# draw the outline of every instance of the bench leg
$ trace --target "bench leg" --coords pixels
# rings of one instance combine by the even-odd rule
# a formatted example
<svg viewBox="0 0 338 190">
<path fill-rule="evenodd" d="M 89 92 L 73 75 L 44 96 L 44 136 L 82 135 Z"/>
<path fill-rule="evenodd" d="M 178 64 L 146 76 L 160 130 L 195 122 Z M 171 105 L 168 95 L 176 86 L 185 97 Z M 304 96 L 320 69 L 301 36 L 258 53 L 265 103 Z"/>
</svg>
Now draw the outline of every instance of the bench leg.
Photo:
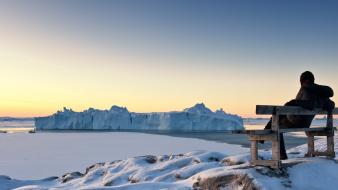
<svg viewBox="0 0 338 190">
<path fill-rule="evenodd" d="M 254 161 L 258 160 L 258 144 L 257 142 L 259 141 L 253 140 L 251 142 L 251 160 L 254 164 Z"/>
<path fill-rule="evenodd" d="M 335 157 L 334 144 L 334 134 L 332 133 L 325 135 L 325 133 L 308 133 L 308 151 L 306 155 L 305 153 L 305 157 L 306 157 L 325 156 L 329 158 L 333 158 Z M 328 138 L 327 139 L 327 147 L 326 151 L 323 152 L 315 151 L 314 138 L 315 135 L 322 136 L 324 135 Z"/>
<path fill-rule="evenodd" d="M 307 154 L 304 155 L 307 157 L 313 157 L 314 155 L 314 150 L 315 152 L 314 147 L 314 136 L 308 136 L 308 150 Z"/>
<path fill-rule="evenodd" d="M 274 140 L 276 141 L 272 141 L 272 160 L 276 162 L 275 163 L 272 167 L 272 168 L 279 169 L 281 167 L 280 152 L 280 141 L 278 140 Z"/>
<path fill-rule="evenodd" d="M 335 156 L 334 145 L 334 136 L 327 136 L 327 157 L 332 158 L 336 157 Z"/>
</svg>

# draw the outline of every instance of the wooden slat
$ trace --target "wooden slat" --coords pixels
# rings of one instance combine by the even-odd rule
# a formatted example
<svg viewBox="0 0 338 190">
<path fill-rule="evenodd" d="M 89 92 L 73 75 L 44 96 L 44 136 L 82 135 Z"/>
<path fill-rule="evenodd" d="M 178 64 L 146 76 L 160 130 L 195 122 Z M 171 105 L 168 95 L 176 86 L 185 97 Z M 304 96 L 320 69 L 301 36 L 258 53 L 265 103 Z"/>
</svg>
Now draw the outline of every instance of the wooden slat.
<svg viewBox="0 0 338 190">
<path fill-rule="evenodd" d="M 308 139 L 308 153 L 306 155 L 307 157 L 311 157 L 314 156 L 314 150 L 315 152 L 314 145 L 314 137 L 313 136 L 309 136 Z"/>
<path fill-rule="evenodd" d="M 247 134 L 246 131 L 247 130 L 232 130 L 228 132 L 231 132 L 229 133 L 236 134 Z"/>
<path fill-rule="evenodd" d="M 279 133 L 298 132 L 311 132 L 322 131 L 324 132 L 328 130 L 327 128 L 323 127 L 315 127 L 311 128 L 295 128 L 279 129 Z M 272 130 L 268 129 L 266 130 L 263 129 L 259 130 L 238 130 L 233 133 L 240 134 L 257 135 L 263 135 L 272 134 L 273 132 Z M 336 127 L 332 128 L 335 130 L 336 130 Z"/>
<path fill-rule="evenodd" d="M 315 151 L 311 154 L 307 153 L 306 155 L 305 153 L 305 157 L 310 157 L 321 156 L 325 156 L 329 158 L 333 158 L 335 157 L 335 153 L 334 151 L 332 152 L 325 151 L 321 152 L 317 151 Z"/>
<path fill-rule="evenodd" d="M 328 136 L 327 139 L 327 151 L 329 155 L 327 156 L 330 157 L 335 157 L 334 146 L 334 137 L 332 136 Z"/>
<path fill-rule="evenodd" d="M 272 160 L 280 160 L 280 143 L 279 139 L 277 140 L 272 141 Z"/>
<path fill-rule="evenodd" d="M 266 135 L 274 133 L 271 131 L 273 130 L 269 130 L 270 129 L 266 130 L 248 130 L 242 131 L 246 134 L 251 135 Z"/>
<path fill-rule="evenodd" d="M 317 151 L 316 150 L 313 154 L 315 155 L 313 156 L 326 156 L 330 157 L 331 156 L 330 152 L 326 151 L 321 152 Z"/>
<path fill-rule="evenodd" d="M 306 135 L 309 136 L 334 136 L 334 132 L 332 131 L 328 131 L 328 130 L 326 131 L 316 131 L 306 132 Z"/>
<path fill-rule="evenodd" d="M 281 129 L 279 130 L 281 134 L 282 133 L 295 132 L 304 132 L 302 131 L 307 132 L 330 132 L 330 129 L 329 129 L 325 127 L 315 127 L 311 128 L 293 128 Z"/>
<path fill-rule="evenodd" d="M 269 167 L 277 169 L 280 168 L 281 162 L 280 160 L 252 160 L 251 163 L 252 165 L 259 166 L 269 166 Z"/>
<path fill-rule="evenodd" d="M 272 123 L 271 128 L 273 132 L 277 133 L 276 138 L 276 140 L 273 140 L 272 143 L 272 160 L 280 160 L 280 147 L 279 130 L 279 115 L 275 113 L 272 116 Z"/>
<path fill-rule="evenodd" d="M 280 127 L 279 126 L 279 115 L 277 114 L 273 114 L 272 117 L 271 130 L 274 132 L 278 132 Z"/>
<path fill-rule="evenodd" d="M 328 114 L 327 111 L 320 109 L 309 110 L 294 106 L 285 106 L 267 105 L 256 105 L 256 114 L 263 115 L 271 115 L 277 112 L 278 114 L 283 115 L 291 114 L 292 115 L 324 115 Z M 333 115 L 338 114 L 338 108 L 335 108 L 332 112 Z"/>
<path fill-rule="evenodd" d="M 261 140 L 274 141 L 278 139 L 277 136 L 277 134 L 270 134 L 266 135 L 250 135 L 249 138 L 250 141 L 259 141 Z"/>
<path fill-rule="evenodd" d="M 258 160 L 258 145 L 257 141 L 251 141 L 251 160 L 254 161 Z"/>
</svg>

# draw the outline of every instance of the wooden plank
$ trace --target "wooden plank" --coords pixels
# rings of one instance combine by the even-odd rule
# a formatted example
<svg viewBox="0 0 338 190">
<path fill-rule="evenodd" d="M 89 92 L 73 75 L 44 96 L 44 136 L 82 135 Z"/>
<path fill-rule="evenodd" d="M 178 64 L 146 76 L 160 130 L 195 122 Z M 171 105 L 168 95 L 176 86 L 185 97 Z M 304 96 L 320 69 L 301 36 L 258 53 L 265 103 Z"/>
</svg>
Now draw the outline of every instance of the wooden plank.
<svg viewBox="0 0 338 190">
<path fill-rule="evenodd" d="M 254 134 L 263 134 L 261 135 L 267 134 L 271 134 L 272 132 L 271 130 L 267 130 L 261 129 L 259 130 L 233 130 L 229 131 L 229 133 L 236 134 L 249 134 L 247 135 Z M 227 130 L 226 132 L 228 132 Z"/>
<path fill-rule="evenodd" d="M 279 130 L 279 115 L 275 114 L 273 115 L 272 116 L 272 121 L 271 130 L 274 132 L 278 132 Z"/>
<path fill-rule="evenodd" d="M 328 157 L 332 157 L 333 158 L 335 157 L 334 146 L 334 137 L 332 136 L 328 136 L 327 139 L 327 147 Z"/>
<path fill-rule="evenodd" d="M 235 134 L 247 134 L 246 130 L 233 130 L 229 131 L 230 133 Z"/>
<path fill-rule="evenodd" d="M 306 132 L 306 135 L 309 136 L 334 136 L 334 132 L 331 130 L 328 130 L 324 131 L 314 131 Z"/>
<path fill-rule="evenodd" d="M 324 156 L 331 157 L 332 156 L 330 152 L 326 151 L 322 152 L 316 151 L 312 154 L 315 156 Z"/>
<path fill-rule="evenodd" d="M 249 137 L 250 141 L 258 141 L 262 140 L 273 141 L 278 139 L 277 136 L 277 134 L 270 134 L 266 135 L 250 135 Z"/>
<path fill-rule="evenodd" d="M 321 156 L 325 156 L 329 158 L 333 158 L 335 157 L 335 153 L 334 151 L 332 152 L 325 151 L 323 152 L 315 151 L 311 154 L 307 153 L 306 155 L 305 153 L 305 157 L 310 157 Z"/>
<path fill-rule="evenodd" d="M 281 165 L 281 161 L 279 160 L 253 160 L 255 161 L 251 161 L 251 164 L 255 166 L 268 166 L 272 168 L 279 169 Z"/>
<path fill-rule="evenodd" d="M 311 128 L 291 128 L 279 129 L 279 133 L 298 132 L 311 132 L 322 131 L 324 132 L 329 130 L 325 127 L 315 127 Z M 273 132 L 273 131 L 269 129 L 265 130 L 261 129 L 263 130 L 236 130 L 235 133 L 238 134 L 256 135 L 265 135 L 272 134 Z M 336 130 L 336 127 L 333 127 L 334 130 Z"/>
<path fill-rule="evenodd" d="M 272 160 L 280 160 L 280 143 L 279 138 L 278 140 L 272 141 Z"/>
<path fill-rule="evenodd" d="M 328 114 L 327 111 L 320 109 L 308 110 L 300 107 L 294 106 L 286 106 L 268 105 L 256 105 L 256 114 L 263 115 L 271 115 L 275 113 L 277 113 L 281 115 L 285 115 L 289 114 L 294 115 L 324 115 Z M 338 114 L 338 108 L 335 108 L 332 112 L 333 115 Z"/>
<path fill-rule="evenodd" d="M 277 134 L 277 136 L 276 134 L 277 139 L 272 141 L 272 160 L 276 160 L 280 161 L 280 147 L 279 130 L 279 115 L 275 113 L 272 116 L 272 121 L 271 130 Z"/>
<path fill-rule="evenodd" d="M 304 156 L 308 157 L 312 157 L 315 155 L 313 154 L 315 150 L 314 149 L 314 138 L 313 136 L 309 136 L 308 139 L 308 151 L 306 155 Z"/>
<path fill-rule="evenodd" d="M 307 132 L 330 132 L 330 129 L 329 129 L 325 127 L 314 127 L 312 128 L 292 128 L 280 129 L 279 132 L 281 133 L 296 132 L 304 132 L 302 131 Z"/>
<path fill-rule="evenodd" d="M 272 134 L 272 130 L 268 129 L 269 130 L 245 130 L 245 132 L 243 133 L 250 135 L 265 135 Z"/>
<path fill-rule="evenodd" d="M 257 141 L 251 141 L 251 160 L 253 161 L 258 160 L 258 145 Z"/>
</svg>

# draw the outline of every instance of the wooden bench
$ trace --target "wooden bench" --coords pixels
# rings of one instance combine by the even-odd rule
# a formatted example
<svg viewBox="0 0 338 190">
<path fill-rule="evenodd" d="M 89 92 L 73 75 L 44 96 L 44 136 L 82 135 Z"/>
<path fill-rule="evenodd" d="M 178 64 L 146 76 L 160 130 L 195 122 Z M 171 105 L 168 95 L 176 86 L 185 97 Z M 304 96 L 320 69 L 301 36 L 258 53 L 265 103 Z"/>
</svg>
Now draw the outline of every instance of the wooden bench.
<svg viewBox="0 0 338 190">
<path fill-rule="evenodd" d="M 326 156 L 330 158 L 335 158 L 334 145 L 334 138 L 333 115 L 338 113 L 338 108 L 335 108 L 330 114 L 326 111 L 318 109 L 312 110 L 307 110 L 300 107 L 288 106 L 278 106 L 260 105 L 256 105 L 256 115 L 272 115 L 272 123 L 271 130 L 246 130 L 245 133 L 249 135 L 249 139 L 251 142 L 251 164 L 254 165 L 267 166 L 278 169 L 281 167 L 280 150 L 280 134 L 288 132 L 297 132 L 302 131 L 306 132 L 308 140 L 308 151 L 305 156 L 309 157 L 320 156 Z M 327 115 L 327 120 L 326 127 L 306 128 L 290 128 L 286 129 L 280 128 L 279 123 L 279 116 L 282 115 Z M 258 141 L 262 140 L 267 141 L 272 141 L 272 160 L 259 160 L 258 155 Z M 314 136 L 327 136 L 327 150 L 323 152 L 315 151 L 314 142 Z"/>
</svg>

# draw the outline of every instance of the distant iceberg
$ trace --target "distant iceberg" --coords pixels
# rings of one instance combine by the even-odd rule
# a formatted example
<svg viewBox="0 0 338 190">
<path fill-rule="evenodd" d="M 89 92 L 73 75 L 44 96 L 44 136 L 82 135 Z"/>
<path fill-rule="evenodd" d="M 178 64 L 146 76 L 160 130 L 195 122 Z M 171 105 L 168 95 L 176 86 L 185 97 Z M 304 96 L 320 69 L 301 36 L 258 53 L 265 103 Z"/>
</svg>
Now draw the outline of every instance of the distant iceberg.
<svg viewBox="0 0 338 190">
<path fill-rule="evenodd" d="M 73 110 L 65 108 L 63 111 L 59 111 L 51 116 L 35 118 L 35 125 L 37 130 L 61 129 L 62 130 L 146 130 L 181 131 L 215 131 L 238 130 L 244 129 L 242 117 L 226 113 L 221 109 L 214 112 L 201 103 L 189 108 L 185 109 L 182 111 L 162 112 L 144 113 L 139 113 L 129 112 L 126 107 L 112 106 L 110 110 L 100 110 L 91 108 L 82 112 L 74 112 Z"/>
</svg>

